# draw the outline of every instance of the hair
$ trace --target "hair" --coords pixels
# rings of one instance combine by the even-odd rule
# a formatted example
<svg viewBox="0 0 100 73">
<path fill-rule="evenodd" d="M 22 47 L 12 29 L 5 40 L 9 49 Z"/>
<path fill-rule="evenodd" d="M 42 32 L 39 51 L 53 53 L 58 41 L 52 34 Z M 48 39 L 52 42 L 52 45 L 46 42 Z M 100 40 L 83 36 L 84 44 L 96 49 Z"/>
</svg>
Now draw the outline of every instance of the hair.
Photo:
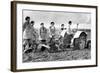
<svg viewBox="0 0 100 73">
<path fill-rule="evenodd" d="M 61 26 L 64 26 L 64 24 L 61 24 Z"/>
<path fill-rule="evenodd" d="M 44 25 L 44 23 L 39 24 L 42 25 Z"/>
<path fill-rule="evenodd" d="M 54 22 L 51 22 L 51 24 L 54 24 Z"/>
<path fill-rule="evenodd" d="M 35 21 L 31 21 L 31 24 L 35 23 L 33 22 Z"/>
<path fill-rule="evenodd" d="M 67 22 L 70 24 L 73 22 L 71 21 Z"/>
<path fill-rule="evenodd" d="M 25 19 L 26 20 L 30 19 L 29 15 L 28 17 L 27 15 Z"/>
</svg>

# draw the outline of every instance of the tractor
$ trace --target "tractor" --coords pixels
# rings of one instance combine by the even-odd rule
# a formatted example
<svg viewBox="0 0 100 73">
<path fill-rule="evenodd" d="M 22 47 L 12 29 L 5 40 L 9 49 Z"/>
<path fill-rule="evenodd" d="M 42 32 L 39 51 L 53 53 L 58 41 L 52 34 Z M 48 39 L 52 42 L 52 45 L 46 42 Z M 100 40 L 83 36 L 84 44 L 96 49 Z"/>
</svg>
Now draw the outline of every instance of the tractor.
<svg viewBox="0 0 100 73">
<path fill-rule="evenodd" d="M 88 40 L 87 37 L 88 36 L 90 35 L 86 33 L 88 32 L 84 29 L 85 30 L 80 29 L 82 30 L 78 29 L 79 24 L 77 24 L 77 28 L 75 29 L 71 29 L 72 21 L 70 21 L 69 20 L 68 25 L 69 23 L 68 30 L 65 30 L 61 33 L 63 33 L 62 37 L 63 35 L 62 39 L 63 37 L 63 43 L 61 44 L 61 48 L 65 48 L 63 49 L 68 48 L 73 48 L 74 50 L 77 49 L 82 49 L 89 48 L 90 50 L 91 46 L 91 40 Z"/>
<path fill-rule="evenodd" d="M 67 49 L 65 48 L 70 49 L 72 48 L 74 50 L 78 49 L 82 49 L 89 48 L 90 50 L 91 46 L 91 40 L 88 40 L 87 38 L 88 34 L 86 32 L 82 31 L 76 31 L 75 33 L 71 34 L 67 34 L 67 32 L 63 35 L 65 36 L 61 38 L 63 38 L 62 44 L 60 46 L 61 49 Z"/>
</svg>

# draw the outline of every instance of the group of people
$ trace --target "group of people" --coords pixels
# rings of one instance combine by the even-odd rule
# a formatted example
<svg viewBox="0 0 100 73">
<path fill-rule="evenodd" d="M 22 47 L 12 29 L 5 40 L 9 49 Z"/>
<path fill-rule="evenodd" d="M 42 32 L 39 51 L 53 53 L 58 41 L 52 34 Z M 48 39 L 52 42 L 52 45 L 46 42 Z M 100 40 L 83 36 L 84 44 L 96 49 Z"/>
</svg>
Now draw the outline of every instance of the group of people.
<svg viewBox="0 0 100 73">
<path fill-rule="evenodd" d="M 23 25 L 23 45 L 25 50 L 26 44 L 28 44 L 27 48 L 28 47 L 32 47 L 30 46 L 35 44 L 33 43 L 38 43 L 37 40 L 41 40 L 40 41 L 44 43 L 45 42 L 46 42 L 48 34 L 48 30 L 47 29 L 44 25 L 44 23 L 40 23 L 40 27 L 41 26 L 39 30 L 39 34 L 38 32 L 35 28 L 34 26 L 35 22 L 34 21 L 30 21 L 30 17 L 29 16 L 25 17 L 25 21 Z M 53 22 L 49 23 L 51 24 L 49 28 L 49 38 L 51 38 L 51 39 L 55 37 L 56 33 L 56 29 L 54 25 L 56 24 Z M 66 27 L 65 29 L 64 24 L 61 24 L 61 28 L 60 31 L 62 32 L 63 30 L 63 33 L 61 33 L 60 37 L 64 37 L 65 31 L 66 33 Z M 69 21 L 69 26 L 70 28 L 70 26 L 72 23 L 73 22 Z M 69 28 L 69 34 L 71 31 L 71 29 Z M 39 38 L 40 38 L 41 39 L 39 39 Z"/>
</svg>

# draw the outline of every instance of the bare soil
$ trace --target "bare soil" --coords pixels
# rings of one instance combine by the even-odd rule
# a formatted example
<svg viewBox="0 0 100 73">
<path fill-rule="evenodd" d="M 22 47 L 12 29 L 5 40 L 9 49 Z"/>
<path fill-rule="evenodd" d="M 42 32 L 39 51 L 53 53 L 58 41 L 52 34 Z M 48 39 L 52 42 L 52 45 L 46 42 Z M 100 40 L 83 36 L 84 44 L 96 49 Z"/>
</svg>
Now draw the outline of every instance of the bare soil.
<svg viewBox="0 0 100 73">
<path fill-rule="evenodd" d="M 54 61 L 65 61 L 69 60 L 67 61 L 72 60 L 80 60 L 91 59 L 91 50 L 87 49 L 82 49 L 84 50 L 70 50 L 62 51 L 51 53 L 47 51 L 41 52 L 37 52 L 35 53 L 33 52 L 26 54 L 24 52 L 23 56 L 23 60 L 24 64 L 26 62 L 41 62 Z"/>
</svg>

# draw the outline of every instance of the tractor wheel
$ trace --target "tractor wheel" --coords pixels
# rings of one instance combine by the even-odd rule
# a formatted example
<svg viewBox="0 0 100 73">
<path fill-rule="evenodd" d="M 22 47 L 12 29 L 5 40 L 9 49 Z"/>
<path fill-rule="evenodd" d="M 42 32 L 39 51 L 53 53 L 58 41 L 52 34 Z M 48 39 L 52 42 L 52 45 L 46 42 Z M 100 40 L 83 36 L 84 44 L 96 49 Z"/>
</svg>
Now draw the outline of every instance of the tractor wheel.
<svg viewBox="0 0 100 73">
<path fill-rule="evenodd" d="M 81 39 L 79 45 L 80 50 L 81 49 L 85 49 L 86 43 L 86 41 Z"/>
<path fill-rule="evenodd" d="M 81 49 L 85 49 L 86 45 L 86 37 L 82 36 L 78 39 L 80 39 L 79 42 L 79 48 Z"/>
<path fill-rule="evenodd" d="M 74 50 L 79 49 L 84 49 L 86 46 L 86 41 L 84 39 L 76 38 L 75 38 L 73 43 L 74 47 L 73 48 Z"/>
<path fill-rule="evenodd" d="M 90 39 L 87 43 L 87 48 L 90 49 L 91 49 L 91 41 Z"/>
<path fill-rule="evenodd" d="M 73 44 L 74 48 L 73 46 L 73 50 L 75 50 L 79 49 L 79 38 L 75 38 Z"/>
</svg>

